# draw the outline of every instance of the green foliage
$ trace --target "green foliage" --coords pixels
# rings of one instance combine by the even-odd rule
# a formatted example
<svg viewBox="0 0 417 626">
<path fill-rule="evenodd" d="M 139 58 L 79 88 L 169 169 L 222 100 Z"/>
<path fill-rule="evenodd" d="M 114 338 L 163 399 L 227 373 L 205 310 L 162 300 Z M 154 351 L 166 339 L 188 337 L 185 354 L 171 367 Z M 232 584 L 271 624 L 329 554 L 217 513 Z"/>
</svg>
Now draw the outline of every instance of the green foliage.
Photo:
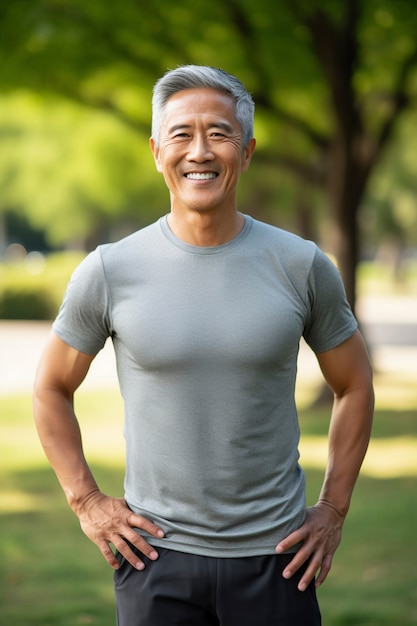
<svg viewBox="0 0 417 626">
<path fill-rule="evenodd" d="M 0 7 L 0 51 L 7 62 L 0 65 L 0 84 L 4 95 L 0 105 L 0 133 L 4 148 L 0 156 L 0 211 L 23 211 L 35 227 L 45 229 L 52 245 L 82 243 L 85 247 L 148 223 L 168 209 L 168 197 L 160 178 L 155 173 L 147 145 L 150 124 L 152 84 L 164 71 L 183 63 L 219 65 L 241 77 L 257 102 L 256 131 L 258 145 L 253 166 L 244 178 L 243 210 L 314 238 L 336 255 L 351 303 L 355 300 L 355 269 L 358 258 L 358 222 L 376 245 L 395 231 L 398 240 L 415 247 L 413 196 L 391 154 L 379 172 L 391 171 L 384 185 L 377 169 L 387 145 L 397 143 L 399 154 L 413 133 L 417 92 L 417 13 L 411 0 L 281 0 L 272 4 L 269 0 L 215 0 L 208 2 L 185 0 L 179 4 L 168 0 L 126 0 L 117 4 L 91 0 L 3 0 Z M 408 111 L 410 115 L 410 136 L 396 133 L 398 121 Z M 415 178 L 417 164 L 413 152 L 407 166 L 411 178 Z M 369 192 L 363 221 L 357 220 L 367 188 Z M 30 98 L 20 90 L 37 94 Z"/>
<path fill-rule="evenodd" d="M 15 286 L 3 289 L 0 295 L 0 319 L 7 319 L 22 320 L 26 319 L 39 320 L 45 320 L 52 319 L 56 313 L 56 307 L 48 291 L 29 285 L 24 286 L 20 285 L 17 289 Z"/>
<path fill-rule="evenodd" d="M 21 320 L 25 319 L 40 320 L 52 320 L 56 315 L 64 293 L 66 285 L 74 268 L 80 261 L 83 255 L 75 253 L 52 254 L 44 260 L 38 257 L 33 265 L 30 255 L 24 261 L 0 264 L 0 319 L 8 319 Z"/>
<path fill-rule="evenodd" d="M 107 114 L 84 110 L 72 104 L 49 99 L 46 103 L 33 95 L 20 93 L 0 100 L 0 133 L 3 128 L 3 149 L 0 156 L 0 186 L 3 190 L 0 202 L 0 211 L 13 208 L 25 214 L 33 227 L 46 231 L 50 243 L 55 246 L 77 241 L 86 245 L 89 237 L 109 238 L 114 228 L 131 228 L 132 223 L 137 227 L 150 221 L 162 211 L 168 197 L 156 173 L 147 141 Z"/>
<path fill-rule="evenodd" d="M 398 140 L 391 145 L 385 154 L 383 159 L 370 184 L 362 215 L 362 221 L 364 233 L 370 244 L 376 245 L 381 242 L 388 242 L 401 248 L 417 247 L 417 208 L 415 199 L 417 192 L 417 156 L 414 147 L 415 125 L 415 116 L 411 114 L 404 117 L 398 127 Z"/>
<path fill-rule="evenodd" d="M 334 132 L 333 97 L 329 68 L 321 65 L 310 27 L 314 19 L 322 18 L 322 38 L 332 58 L 349 53 L 347 35 L 357 13 L 359 17 L 354 42 L 357 46 L 352 62 L 353 84 L 364 115 L 364 123 L 376 133 L 389 112 L 404 64 L 415 48 L 416 13 L 408 0 L 359 0 L 347 3 L 334 0 L 308 2 L 283 0 L 272 4 L 268 1 L 216 0 L 210 3 L 185 0 L 179 5 L 168 0 L 158 0 L 150 4 L 126 0 L 118 6 L 94 0 L 86 3 L 81 0 L 20 0 L 3 0 L 0 24 L 0 43 L 9 61 L 0 67 L 0 81 L 6 90 L 25 88 L 41 94 L 53 93 L 115 114 L 141 133 L 148 134 L 150 123 L 150 96 L 153 83 L 168 68 L 184 63 L 204 63 L 220 66 L 239 75 L 252 92 L 258 105 L 258 134 L 262 136 L 261 147 L 274 155 L 297 155 L 304 162 L 320 159 L 320 139 L 330 140 Z M 407 93 L 411 98 L 415 93 L 415 85 L 411 79 L 407 85 Z"/>
</svg>

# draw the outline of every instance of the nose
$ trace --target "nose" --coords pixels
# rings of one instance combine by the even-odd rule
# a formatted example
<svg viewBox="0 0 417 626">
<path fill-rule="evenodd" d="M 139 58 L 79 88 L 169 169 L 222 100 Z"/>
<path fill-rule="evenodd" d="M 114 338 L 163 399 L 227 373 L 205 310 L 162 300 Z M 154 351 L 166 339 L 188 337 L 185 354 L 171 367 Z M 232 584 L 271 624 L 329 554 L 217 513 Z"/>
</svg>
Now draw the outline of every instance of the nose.
<svg viewBox="0 0 417 626">
<path fill-rule="evenodd" d="M 189 146 L 189 150 L 186 158 L 190 161 L 199 162 L 204 162 L 213 159 L 213 153 L 210 147 L 209 141 L 204 135 L 200 134 L 196 134 L 193 139 Z"/>
</svg>

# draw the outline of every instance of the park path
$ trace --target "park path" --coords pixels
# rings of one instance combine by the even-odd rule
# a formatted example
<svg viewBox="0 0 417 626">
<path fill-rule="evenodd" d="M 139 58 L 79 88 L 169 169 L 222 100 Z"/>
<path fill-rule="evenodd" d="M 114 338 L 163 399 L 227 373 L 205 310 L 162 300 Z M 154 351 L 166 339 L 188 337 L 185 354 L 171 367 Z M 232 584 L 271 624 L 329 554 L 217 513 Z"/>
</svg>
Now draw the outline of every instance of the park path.
<svg viewBox="0 0 417 626">
<path fill-rule="evenodd" d="M 375 296 L 363 298 L 358 301 L 358 314 L 368 336 L 372 349 L 374 362 L 380 372 L 405 373 L 417 377 L 417 294 L 416 296 L 386 297 Z M 16 321 L 0 321 L 0 395 L 24 392 L 30 392 L 38 360 L 50 330 L 50 322 Z M 86 389 L 115 388 L 117 384 L 115 363 L 111 343 L 107 342 L 105 347 L 93 362 L 88 376 L 82 387 Z M 314 355 L 302 344 L 300 352 L 299 371 L 302 376 L 313 379 L 320 376 Z"/>
</svg>

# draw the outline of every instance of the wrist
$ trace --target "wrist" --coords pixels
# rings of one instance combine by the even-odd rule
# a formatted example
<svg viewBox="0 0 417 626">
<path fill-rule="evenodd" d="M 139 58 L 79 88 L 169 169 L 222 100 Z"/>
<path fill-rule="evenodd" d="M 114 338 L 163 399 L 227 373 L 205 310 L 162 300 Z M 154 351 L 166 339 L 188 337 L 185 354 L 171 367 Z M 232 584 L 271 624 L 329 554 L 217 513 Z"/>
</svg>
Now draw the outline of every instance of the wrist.
<svg viewBox="0 0 417 626">
<path fill-rule="evenodd" d="M 63 488 L 69 505 L 73 512 L 79 517 L 88 502 L 97 495 L 101 493 L 97 485 L 95 484 L 85 485 L 81 488 L 73 489 L 75 488 Z"/>
<path fill-rule="evenodd" d="M 348 506 L 344 507 L 341 507 L 336 505 L 327 499 L 322 497 L 320 497 L 317 503 L 317 505 L 323 505 L 330 509 L 337 514 L 338 518 L 339 517 L 343 522 L 348 512 Z"/>
</svg>

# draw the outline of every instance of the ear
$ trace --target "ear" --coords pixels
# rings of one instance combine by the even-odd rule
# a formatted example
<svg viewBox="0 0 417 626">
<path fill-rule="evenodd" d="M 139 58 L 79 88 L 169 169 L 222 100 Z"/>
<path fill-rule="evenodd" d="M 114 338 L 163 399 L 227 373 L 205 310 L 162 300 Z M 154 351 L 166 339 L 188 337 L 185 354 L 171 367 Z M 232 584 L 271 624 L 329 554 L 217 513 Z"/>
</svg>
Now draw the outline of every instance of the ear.
<svg viewBox="0 0 417 626">
<path fill-rule="evenodd" d="M 153 138 L 151 137 L 149 141 L 150 148 L 152 152 L 154 159 L 157 171 L 162 174 L 162 169 L 161 164 L 159 158 L 159 148 L 156 144 Z"/>
<path fill-rule="evenodd" d="M 244 149 L 242 161 L 242 172 L 245 172 L 248 168 L 250 164 L 253 153 L 255 149 L 256 144 L 256 140 L 255 138 L 251 138 L 248 143 Z"/>
</svg>

